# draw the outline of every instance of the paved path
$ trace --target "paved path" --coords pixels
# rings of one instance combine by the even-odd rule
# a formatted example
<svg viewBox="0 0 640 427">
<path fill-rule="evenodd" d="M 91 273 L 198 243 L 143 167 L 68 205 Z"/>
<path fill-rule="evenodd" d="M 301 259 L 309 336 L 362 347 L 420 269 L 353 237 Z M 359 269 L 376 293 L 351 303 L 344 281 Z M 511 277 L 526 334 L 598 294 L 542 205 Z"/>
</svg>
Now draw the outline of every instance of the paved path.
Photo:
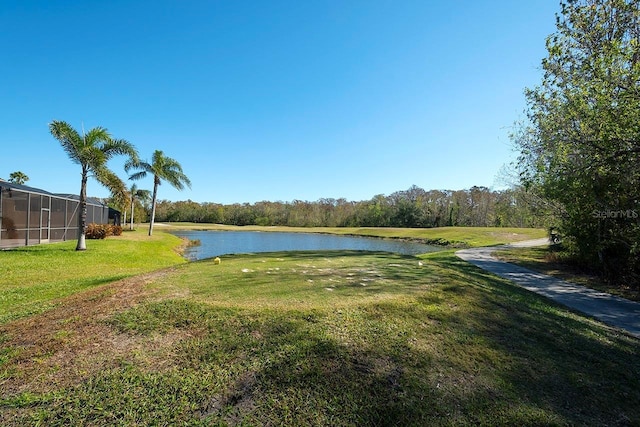
<svg viewBox="0 0 640 427">
<path fill-rule="evenodd" d="M 605 323 L 625 330 L 640 339 L 640 303 L 631 301 L 602 292 L 590 289 L 583 286 L 571 283 L 499 260 L 491 256 L 491 253 L 500 248 L 513 247 L 528 247 L 548 244 L 548 239 L 538 239 L 501 246 L 465 249 L 455 252 L 458 257 L 485 270 L 507 279 L 529 290 L 545 296 L 557 302 L 596 318 Z"/>
</svg>

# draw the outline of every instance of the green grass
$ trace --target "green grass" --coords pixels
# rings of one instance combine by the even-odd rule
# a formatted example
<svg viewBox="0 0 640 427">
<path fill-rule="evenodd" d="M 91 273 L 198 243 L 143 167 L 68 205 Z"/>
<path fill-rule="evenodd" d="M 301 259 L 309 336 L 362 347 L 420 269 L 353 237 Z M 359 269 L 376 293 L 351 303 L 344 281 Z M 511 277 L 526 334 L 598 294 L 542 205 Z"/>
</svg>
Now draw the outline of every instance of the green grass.
<svg viewBox="0 0 640 427">
<path fill-rule="evenodd" d="M 177 223 L 165 223 L 158 225 L 167 230 L 176 229 L 260 231 L 311 232 L 404 239 L 413 239 L 439 245 L 449 245 L 459 247 L 471 247 L 490 246 L 531 239 L 546 237 L 546 231 L 542 229 L 489 227 L 450 227 L 428 228 L 389 228 L 367 227 L 291 227 L 235 226 L 195 223 L 175 222 Z"/>
<path fill-rule="evenodd" d="M 127 277 L 185 262 L 179 254 L 171 250 L 181 243 L 177 237 L 162 232 L 150 238 L 141 232 L 126 232 L 121 236 L 100 240 L 87 240 L 88 251 L 75 251 L 76 241 L 17 248 L 10 250 L 0 251 L 0 324 L 10 320 L 41 312 L 55 305 L 58 299 L 86 289 Z"/>
<path fill-rule="evenodd" d="M 352 251 L 330 251 L 224 256 L 219 266 L 208 260 L 181 265 L 147 282 L 145 297 L 136 304 L 100 311 L 100 316 L 86 315 L 104 303 L 96 292 L 90 294 L 94 301 L 81 308 L 59 307 L 46 313 L 46 323 L 25 319 L 5 325 L 0 333 L 0 425 L 438 425 L 636 425 L 640 423 L 640 342 L 475 268 L 446 251 L 416 257 Z"/>
</svg>

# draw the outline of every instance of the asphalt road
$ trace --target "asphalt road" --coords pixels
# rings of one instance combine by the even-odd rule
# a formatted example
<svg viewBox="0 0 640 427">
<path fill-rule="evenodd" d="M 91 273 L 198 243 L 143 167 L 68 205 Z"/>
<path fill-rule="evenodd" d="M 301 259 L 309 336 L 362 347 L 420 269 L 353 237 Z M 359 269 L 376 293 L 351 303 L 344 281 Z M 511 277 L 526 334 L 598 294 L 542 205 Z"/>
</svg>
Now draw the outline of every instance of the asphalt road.
<svg viewBox="0 0 640 427">
<path fill-rule="evenodd" d="M 540 294 L 566 306 L 593 317 L 607 324 L 624 330 L 635 337 L 640 338 L 640 303 L 628 300 L 533 271 L 492 257 L 491 253 L 498 249 L 510 247 L 528 247 L 545 245 L 549 243 L 547 238 L 514 243 L 509 245 L 466 249 L 455 252 L 458 257 L 485 270 L 512 281 L 530 291 Z"/>
</svg>

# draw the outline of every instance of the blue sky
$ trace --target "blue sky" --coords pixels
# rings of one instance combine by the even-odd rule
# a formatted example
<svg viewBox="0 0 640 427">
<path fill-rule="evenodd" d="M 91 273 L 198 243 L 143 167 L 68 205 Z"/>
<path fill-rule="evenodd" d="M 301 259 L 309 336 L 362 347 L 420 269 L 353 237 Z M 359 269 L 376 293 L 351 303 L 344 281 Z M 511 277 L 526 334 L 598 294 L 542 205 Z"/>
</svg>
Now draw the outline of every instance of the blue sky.
<svg viewBox="0 0 640 427">
<path fill-rule="evenodd" d="M 516 157 L 508 136 L 513 123 L 524 116 L 524 88 L 541 82 L 540 60 L 545 56 L 545 37 L 554 31 L 558 0 L 519 1 L 343 0 L 306 1 L 178 0 L 45 1 L 3 0 L 0 10 L 0 177 L 7 179 L 11 172 L 22 171 L 30 177 L 28 185 L 60 193 L 78 193 L 80 184 L 80 166 L 71 163 L 57 141 L 47 131 L 51 120 L 65 120 L 77 129 L 101 126 L 134 144 L 146 160 L 157 148 L 179 161 L 194 185 L 180 193 L 165 183 L 160 189 L 159 199 L 225 203 L 330 198 L 362 200 L 415 186 L 427 189 L 462 189 L 477 185 L 496 187 L 498 170 Z M 94 181 L 89 182 L 89 195 L 105 197 L 109 194 Z M 109 165 L 125 179 L 121 159 Z M 151 189 L 151 179 L 138 182 L 138 187 Z"/>
</svg>

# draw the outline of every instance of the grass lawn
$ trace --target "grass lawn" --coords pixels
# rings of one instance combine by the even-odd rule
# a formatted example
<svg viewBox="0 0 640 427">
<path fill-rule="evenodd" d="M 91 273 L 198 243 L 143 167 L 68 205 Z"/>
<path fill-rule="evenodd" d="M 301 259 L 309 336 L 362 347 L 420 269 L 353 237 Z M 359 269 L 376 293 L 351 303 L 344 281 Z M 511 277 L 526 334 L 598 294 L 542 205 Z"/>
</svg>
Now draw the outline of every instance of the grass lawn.
<svg viewBox="0 0 640 427">
<path fill-rule="evenodd" d="M 278 253 L 228 256 L 218 266 L 211 260 L 180 264 L 167 246 L 167 236 L 158 232 L 159 246 L 141 256 L 144 240 L 128 248 L 133 268 L 143 269 L 143 274 L 91 287 L 77 287 L 51 309 L 0 324 L 0 425 L 542 425 L 636 425 L 640 423 L 640 342 L 479 270 L 445 251 L 416 257 L 352 251 Z M 112 254 L 113 239 L 90 243 L 88 252 L 57 255 L 70 258 L 87 256 L 101 244 Z M 142 265 L 164 255 L 168 258 L 152 271 Z M 40 255 L 47 265 L 54 264 L 55 252 L 48 257 Z M 3 266 L 8 253 L 0 253 Z"/>
<path fill-rule="evenodd" d="M 156 224 L 162 229 L 184 229 L 230 231 L 272 231 L 324 233 L 377 237 L 418 240 L 428 244 L 447 245 L 458 247 L 469 247 L 490 246 L 517 241 L 546 237 L 547 233 L 544 229 L 485 227 L 450 227 L 428 228 L 395 228 L 365 227 L 276 227 L 254 226 L 235 226 L 212 224 L 176 222 Z"/>
<path fill-rule="evenodd" d="M 76 241 L 17 248 L 10 250 L 0 251 L 0 324 L 9 320 L 40 312 L 54 306 L 58 299 L 89 288 L 139 274 L 186 262 L 174 249 L 181 243 L 179 238 L 162 232 L 150 238 L 142 231 L 135 231 L 104 240 L 87 240 L 88 251 L 75 251 Z"/>
<path fill-rule="evenodd" d="M 562 253 L 552 247 L 536 247 L 532 248 L 511 248 L 498 250 L 493 254 L 498 258 L 521 266 L 536 271 L 591 288 L 612 294 L 635 301 L 640 301 L 640 292 L 636 289 L 624 284 L 612 284 L 595 275 L 583 271 L 573 266 L 568 262 L 563 260 Z"/>
</svg>

